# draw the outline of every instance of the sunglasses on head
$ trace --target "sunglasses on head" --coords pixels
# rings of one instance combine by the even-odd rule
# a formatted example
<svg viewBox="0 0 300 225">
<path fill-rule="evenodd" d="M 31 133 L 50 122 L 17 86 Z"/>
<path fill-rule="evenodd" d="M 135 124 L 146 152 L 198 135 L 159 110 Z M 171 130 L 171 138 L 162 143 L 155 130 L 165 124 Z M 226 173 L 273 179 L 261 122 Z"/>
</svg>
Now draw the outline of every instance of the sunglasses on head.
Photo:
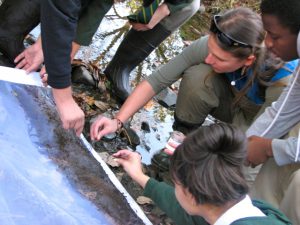
<svg viewBox="0 0 300 225">
<path fill-rule="evenodd" d="M 218 21 L 220 20 L 221 16 L 219 15 L 214 15 L 211 23 L 210 30 L 212 33 L 216 34 L 216 36 L 221 43 L 229 47 L 249 47 L 251 48 L 252 46 L 243 42 L 235 40 L 235 39 L 221 31 L 219 27 L 218 26 Z"/>
</svg>

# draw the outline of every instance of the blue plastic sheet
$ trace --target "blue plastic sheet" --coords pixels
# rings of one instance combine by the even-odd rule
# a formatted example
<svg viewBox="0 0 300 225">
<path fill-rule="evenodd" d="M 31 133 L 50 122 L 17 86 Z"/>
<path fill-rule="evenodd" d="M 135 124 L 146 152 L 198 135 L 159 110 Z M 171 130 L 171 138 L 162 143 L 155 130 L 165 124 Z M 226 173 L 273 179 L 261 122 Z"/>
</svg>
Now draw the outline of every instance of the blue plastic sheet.
<svg viewBox="0 0 300 225">
<path fill-rule="evenodd" d="M 106 224 L 145 224 L 132 209 L 124 197 L 110 181 L 98 162 L 94 159 L 81 142 L 72 132 L 66 132 L 61 126 L 50 94 L 46 89 L 0 81 L 0 225 L 58 225 L 83 224 L 87 225 Z"/>
</svg>

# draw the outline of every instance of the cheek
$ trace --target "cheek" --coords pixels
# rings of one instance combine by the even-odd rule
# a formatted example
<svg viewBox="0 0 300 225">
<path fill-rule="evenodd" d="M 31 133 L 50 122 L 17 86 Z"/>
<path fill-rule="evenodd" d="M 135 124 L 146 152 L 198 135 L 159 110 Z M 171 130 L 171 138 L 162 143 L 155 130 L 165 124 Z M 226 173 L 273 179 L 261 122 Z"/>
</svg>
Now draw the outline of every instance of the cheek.
<svg viewBox="0 0 300 225">
<path fill-rule="evenodd" d="M 221 62 L 217 63 L 215 65 L 215 72 L 219 73 L 223 73 L 232 72 L 238 69 L 239 67 L 231 63 L 225 62 L 227 63 Z"/>
</svg>

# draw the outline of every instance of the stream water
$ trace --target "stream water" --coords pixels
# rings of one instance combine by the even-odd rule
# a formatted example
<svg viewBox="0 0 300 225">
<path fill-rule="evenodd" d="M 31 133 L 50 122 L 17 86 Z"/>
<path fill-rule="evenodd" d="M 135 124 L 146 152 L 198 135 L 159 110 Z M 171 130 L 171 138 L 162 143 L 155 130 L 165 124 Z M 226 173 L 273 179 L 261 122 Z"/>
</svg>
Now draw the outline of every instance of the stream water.
<svg viewBox="0 0 300 225">
<path fill-rule="evenodd" d="M 86 47 L 81 47 L 75 58 L 81 59 L 85 62 L 92 62 L 97 64 L 101 71 L 103 71 L 112 58 L 127 31 L 130 29 L 126 16 L 131 12 L 124 2 L 115 4 L 115 9 L 111 9 L 104 18 L 94 36 L 91 44 Z M 134 115 L 131 121 L 131 128 L 135 130 L 140 139 L 141 144 L 137 146 L 136 150 L 142 154 L 143 158 L 143 163 L 149 164 L 153 155 L 158 151 L 164 147 L 172 131 L 173 115 L 174 111 L 171 109 L 167 109 L 158 104 L 155 100 Z M 165 63 L 182 51 L 184 44 L 180 36 L 178 31 L 176 31 L 162 43 L 164 51 L 154 51 L 136 68 L 130 73 L 130 78 L 132 89 L 137 84 L 145 77 L 151 74 L 156 68 Z M 145 131 L 141 129 L 141 125 L 146 122 L 149 126 L 151 131 Z M 31 32 L 35 38 L 40 34 L 39 26 Z M 103 144 L 107 148 L 114 148 L 109 144 Z M 179 81 L 174 85 L 178 87 Z"/>
<path fill-rule="evenodd" d="M 140 138 L 141 144 L 137 147 L 137 151 L 143 155 L 143 161 L 145 164 L 149 164 L 153 154 L 163 148 L 172 130 L 173 116 L 173 111 L 165 108 L 153 101 L 153 106 L 141 109 L 138 113 L 136 113 L 131 122 L 131 126 L 136 132 Z M 113 9 L 111 9 L 103 20 L 97 32 L 96 33 L 90 46 L 81 48 L 76 57 L 80 58 L 84 61 L 94 61 L 100 58 L 102 60 L 96 61 L 102 72 L 115 53 L 123 37 L 122 34 L 119 38 L 120 32 L 125 32 L 130 28 L 126 26 L 127 20 L 123 18 L 123 19 L 117 17 Z M 178 32 L 174 32 L 167 40 L 163 42 L 165 51 L 163 52 L 164 56 L 161 55 L 158 51 L 154 51 L 145 59 L 143 63 L 131 73 L 130 78 L 132 88 L 144 77 L 150 74 L 159 66 L 165 63 L 163 59 L 169 60 L 181 51 L 184 45 L 180 37 Z M 124 17 L 129 14 L 129 9 L 123 4 L 119 3 L 114 6 L 118 14 Z M 146 121 L 150 128 L 150 132 L 144 131 L 141 128 L 141 124 Z M 116 30 L 120 30 L 122 27 L 121 31 L 115 33 Z M 108 33 L 114 33 L 113 35 L 107 35 Z M 117 41 L 115 37 L 119 37 Z"/>
</svg>

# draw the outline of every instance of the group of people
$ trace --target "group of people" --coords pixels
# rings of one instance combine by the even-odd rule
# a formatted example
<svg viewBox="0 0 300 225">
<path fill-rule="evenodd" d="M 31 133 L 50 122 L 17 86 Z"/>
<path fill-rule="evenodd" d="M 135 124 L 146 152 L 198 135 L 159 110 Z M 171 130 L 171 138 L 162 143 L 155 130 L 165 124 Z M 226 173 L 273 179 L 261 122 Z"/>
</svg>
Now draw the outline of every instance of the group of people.
<svg viewBox="0 0 300 225">
<path fill-rule="evenodd" d="M 300 224 L 300 191 L 300 141 L 298 124 L 300 120 L 300 84 L 298 59 L 300 55 L 300 0 L 262 0 L 260 6 L 261 16 L 247 8 L 235 8 L 213 16 L 208 35 L 200 38 L 184 49 L 181 53 L 154 72 L 137 86 L 130 95 L 128 77 L 131 70 L 140 62 L 174 30 L 197 11 L 200 1 L 168 1 L 158 6 L 157 10 L 164 13 L 153 14 L 147 24 L 132 22 L 133 27 L 127 34 L 105 72 L 113 84 L 117 95 L 124 103 L 114 118 L 99 117 L 91 126 L 90 135 L 92 140 L 99 140 L 105 135 L 116 131 L 155 95 L 181 78 L 175 112 L 173 128 L 187 135 L 184 141 L 171 156 L 161 152 L 157 154 L 166 158 L 170 164 L 170 173 L 175 187 L 156 181 L 143 173 L 139 154 L 126 150 L 122 150 L 113 155 L 131 177 L 145 189 L 145 195 L 148 196 L 178 224 Z M 111 7 L 112 2 L 84 1 L 46 1 L 5 0 L 0 7 L 0 17 L 6 12 L 6 21 L 0 20 L 0 50 L 21 68 L 29 70 L 37 69 L 43 60 L 47 69 L 41 72 L 42 79 L 52 87 L 54 97 L 63 125 L 67 129 L 74 129 L 77 134 L 81 133 L 84 121 L 83 113 L 72 99 L 70 81 L 70 63 L 80 45 L 88 44 L 107 10 Z M 27 28 L 13 37 L 5 27 L 6 22 L 12 26 L 13 20 L 9 20 L 16 7 L 10 3 L 14 1 L 25 4 L 39 4 L 34 15 L 40 16 L 41 26 L 41 37 L 35 45 L 23 51 L 19 43 L 29 28 L 29 23 L 34 24 L 40 21 L 24 12 L 22 16 L 28 18 Z M 245 178 L 246 174 L 245 166 L 254 167 L 262 164 L 262 168 L 258 173 L 250 190 Z M 223 122 L 207 126 L 201 126 L 208 114 Z M 14 48 L 7 44 L 14 40 Z M 146 8 L 151 2 L 143 2 Z"/>
</svg>

